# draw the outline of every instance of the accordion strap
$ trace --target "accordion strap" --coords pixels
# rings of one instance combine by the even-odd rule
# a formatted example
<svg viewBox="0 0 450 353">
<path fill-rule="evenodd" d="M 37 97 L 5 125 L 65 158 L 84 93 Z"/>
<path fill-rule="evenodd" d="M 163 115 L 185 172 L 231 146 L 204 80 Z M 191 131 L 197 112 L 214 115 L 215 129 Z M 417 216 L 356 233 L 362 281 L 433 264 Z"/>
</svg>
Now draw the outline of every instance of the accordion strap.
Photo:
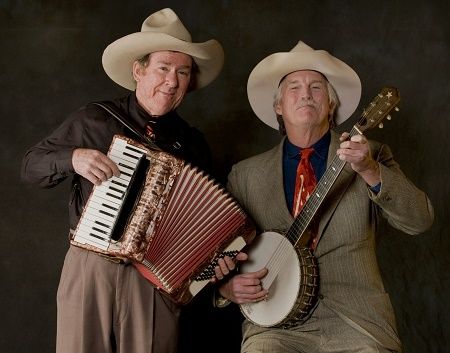
<svg viewBox="0 0 450 353">
<path fill-rule="evenodd" d="M 141 132 L 128 120 L 124 117 L 122 113 L 118 110 L 116 106 L 109 102 L 94 102 L 90 103 L 100 107 L 110 114 L 125 126 L 136 135 L 150 148 L 154 150 L 161 151 L 162 149 L 155 144 L 150 138 Z"/>
</svg>

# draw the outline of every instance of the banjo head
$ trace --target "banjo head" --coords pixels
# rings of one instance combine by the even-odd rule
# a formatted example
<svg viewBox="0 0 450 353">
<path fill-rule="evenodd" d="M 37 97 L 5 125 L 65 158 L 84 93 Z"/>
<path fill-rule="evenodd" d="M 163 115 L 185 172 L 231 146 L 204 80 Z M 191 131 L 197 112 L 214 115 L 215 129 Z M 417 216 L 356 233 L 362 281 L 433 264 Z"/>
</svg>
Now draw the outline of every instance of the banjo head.
<svg viewBox="0 0 450 353">
<path fill-rule="evenodd" d="M 296 306 L 297 301 L 301 286 L 300 282 L 301 274 L 301 265 L 298 257 L 297 252 L 290 242 L 283 236 L 275 232 L 266 232 L 258 236 L 252 244 L 251 250 L 248 252 L 249 260 L 242 264 L 240 269 L 242 273 L 254 272 L 259 270 L 264 267 L 268 268 L 268 273 L 262 280 L 263 287 L 269 291 L 267 299 L 259 302 L 242 304 L 240 306 L 243 315 L 250 321 L 260 326 L 267 327 L 282 325 L 285 320 Z"/>
</svg>

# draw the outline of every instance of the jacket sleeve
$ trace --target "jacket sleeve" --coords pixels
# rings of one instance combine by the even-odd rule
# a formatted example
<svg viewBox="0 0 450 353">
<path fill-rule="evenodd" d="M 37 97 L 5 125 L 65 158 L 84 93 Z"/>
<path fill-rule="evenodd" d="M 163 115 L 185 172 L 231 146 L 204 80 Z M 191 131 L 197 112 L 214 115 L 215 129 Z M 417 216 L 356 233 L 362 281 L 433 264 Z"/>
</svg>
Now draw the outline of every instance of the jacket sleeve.
<svg viewBox="0 0 450 353">
<path fill-rule="evenodd" d="M 247 209 L 247 205 L 246 194 L 243 190 L 243 185 L 245 178 L 244 172 L 240 169 L 238 165 L 233 165 L 231 170 L 228 176 L 226 188 L 230 193 L 238 202 L 244 209 Z"/>
<path fill-rule="evenodd" d="M 434 219 L 434 211 L 431 203 L 425 192 L 417 188 L 404 174 L 395 160 L 390 149 L 387 145 L 381 145 L 378 154 L 377 159 L 379 163 L 381 176 L 381 187 L 380 192 L 376 194 L 369 190 L 369 196 L 378 207 L 383 217 L 387 219 L 392 226 L 408 234 L 418 234 L 423 232 L 430 228 Z"/>
<path fill-rule="evenodd" d="M 54 187 L 65 179 L 74 172 L 71 159 L 73 150 L 81 145 L 82 138 L 82 130 L 77 111 L 73 114 L 48 136 L 27 151 L 22 161 L 21 174 L 21 178 L 24 182 L 38 185 L 44 188 Z"/>
</svg>

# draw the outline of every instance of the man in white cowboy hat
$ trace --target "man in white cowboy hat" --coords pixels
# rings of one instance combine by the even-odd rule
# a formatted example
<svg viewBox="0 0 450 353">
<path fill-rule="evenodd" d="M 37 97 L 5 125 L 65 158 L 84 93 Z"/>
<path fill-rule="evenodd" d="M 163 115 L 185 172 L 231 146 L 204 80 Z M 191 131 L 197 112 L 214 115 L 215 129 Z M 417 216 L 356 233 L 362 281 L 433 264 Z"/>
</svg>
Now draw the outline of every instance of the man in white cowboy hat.
<svg viewBox="0 0 450 353">
<path fill-rule="evenodd" d="M 72 177 L 72 191 L 69 204 L 70 228 L 75 229 L 84 206 L 94 185 L 99 185 L 114 175 L 120 175 L 118 167 L 106 154 L 115 134 L 124 135 L 139 141 L 143 140 L 146 133 L 159 147 L 204 169 L 209 167 L 209 150 L 201 133 L 179 117 L 175 111 L 188 91 L 204 87 L 214 80 L 222 68 L 224 56 L 221 45 L 215 40 L 198 43 L 193 42 L 190 34 L 174 12 L 167 8 L 154 13 L 143 22 L 141 31 L 116 40 L 105 49 L 102 60 L 104 69 L 111 79 L 132 92 L 124 98 L 109 101 L 125 120 L 117 119 L 97 105 L 89 104 L 74 113 L 56 130 L 28 151 L 23 159 L 22 180 L 48 188 L 55 186 L 68 177 Z M 107 258 L 71 245 L 65 260 L 57 296 L 57 352 L 65 353 L 76 352 L 142 352 L 176 352 L 179 308 L 156 289 L 128 263 Z"/>
<path fill-rule="evenodd" d="M 389 352 L 401 350 L 390 300 L 384 289 L 377 264 L 375 250 L 376 217 L 382 215 L 395 227 L 409 234 L 424 232 L 433 222 L 433 209 L 425 193 L 418 189 L 403 175 L 388 146 L 368 140 L 361 134 L 356 134 L 347 140 L 348 134 L 339 135 L 331 128 L 347 120 L 357 107 L 361 93 L 361 85 L 358 75 L 345 63 L 322 50 L 315 50 L 300 41 L 290 52 L 276 53 L 265 58 L 251 72 L 248 82 L 248 97 L 253 110 L 262 121 L 274 129 L 279 128 L 285 136 L 279 145 L 269 151 L 243 161 L 234 166 L 229 176 L 229 189 L 253 218 L 261 230 L 288 230 L 302 206 L 334 157 L 346 162 L 344 169 L 316 214 L 318 223 L 304 234 L 312 234 L 307 247 L 315 255 L 320 279 L 318 290 L 306 292 L 318 296 L 317 302 L 309 307 L 309 313 L 300 320 L 293 319 L 293 327 L 283 328 L 265 324 L 267 318 L 244 321 L 242 352 Z M 269 302 L 276 296 L 271 291 L 283 292 L 287 288 L 264 288 L 262 279 L 272 271 L 268 266 L 232 276 L 219 287 L 218 303 L 224 304 L 227 299 L 240 304 Z M 249 260 L 255 255 L 250 251 Z"/>
</svg>

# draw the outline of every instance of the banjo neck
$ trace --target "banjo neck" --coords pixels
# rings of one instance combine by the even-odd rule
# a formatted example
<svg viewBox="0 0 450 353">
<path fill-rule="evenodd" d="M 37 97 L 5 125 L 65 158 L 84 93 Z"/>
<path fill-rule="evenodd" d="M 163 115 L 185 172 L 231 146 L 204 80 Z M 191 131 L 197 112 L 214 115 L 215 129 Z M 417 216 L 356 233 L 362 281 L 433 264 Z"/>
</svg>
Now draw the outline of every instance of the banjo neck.
<svg viewBox="0 0 450 353">
<path fill-rule="evenodd" d="M 307 243 L 306 236 L 306 231 L 326 196 L 337 179 L 344 167 L 346 162 L 341 160 L 335 155 L 326 171 L 317 184 L 314 190 L 300 212 L 287 232 L 285 236 L 295 248 L 301 240 Z M 398 90 L 392 87 L 384 87 L 381 91 L 364 110 L 357 124 L 355 124 L 349 134 L 348 139 L 358 134 L 362 134 L 366 131 L 376 126 L 383 127 L 382 121 L 386 116 L 389 121 L 391 118 L 389 114 L 394 108 L 398 112 L 397 104 L 400 100 L 400 96 Z"/>
<path fill-rule="evenodd" d="M 340 160 L 336 155 L 318 183 L 300 212 L 287 232 L 286 237 L 295 247 L 304 236 L 306 230 L 309 226 L 314 216 L 317 212 L 325 197 L 328 193 L 345 165 L 345 161 Z M 354 126 L 350 133 L 350 137 L 358 133 Z"/>
</svg>

